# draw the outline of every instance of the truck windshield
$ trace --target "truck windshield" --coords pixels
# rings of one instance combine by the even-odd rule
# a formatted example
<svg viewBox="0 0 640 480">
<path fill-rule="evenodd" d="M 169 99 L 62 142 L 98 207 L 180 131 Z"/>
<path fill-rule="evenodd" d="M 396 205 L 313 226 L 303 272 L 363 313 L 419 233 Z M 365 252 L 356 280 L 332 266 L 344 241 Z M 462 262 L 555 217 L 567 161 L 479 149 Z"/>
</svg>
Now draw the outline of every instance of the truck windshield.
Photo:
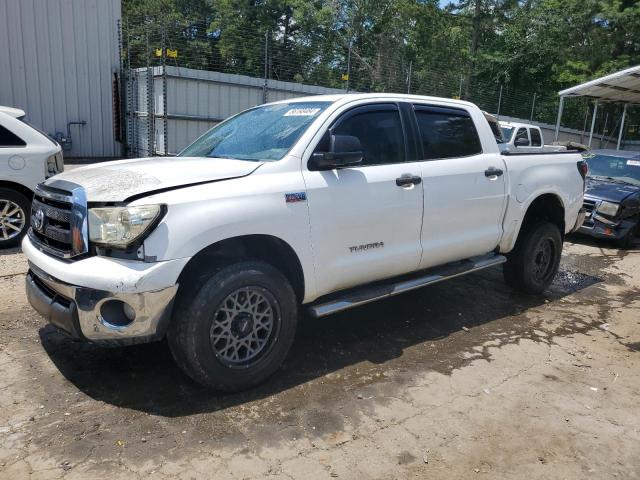
<svg viewBox="0 0 640 480">
<path fill-rule="evenodd" d="M 329 106 L 331 102 L 291 102 L 257 107 L 243 112 L 221 123 L 205 133 L 182 151 L 178 156 L 225 158 L 255 161 L 273 161 L 282 159 L 317 116 Z"/>
<path fill-rule="evenodd" d="M 512 135 L 514 131 L 514 127 L 501 127 L 502 133 L 503 138 L 505 143 L 508 143 L 511 139 Z"/>
<path fill-rule="evenodd" d="M 585 156 L 589 169 L 589 176 L 595 178 L 604 178 L 629 183 L 636 185 L 640 185 L 640 155 L 634 159 L 598 154 L 591 156 Z"/>
</svg>

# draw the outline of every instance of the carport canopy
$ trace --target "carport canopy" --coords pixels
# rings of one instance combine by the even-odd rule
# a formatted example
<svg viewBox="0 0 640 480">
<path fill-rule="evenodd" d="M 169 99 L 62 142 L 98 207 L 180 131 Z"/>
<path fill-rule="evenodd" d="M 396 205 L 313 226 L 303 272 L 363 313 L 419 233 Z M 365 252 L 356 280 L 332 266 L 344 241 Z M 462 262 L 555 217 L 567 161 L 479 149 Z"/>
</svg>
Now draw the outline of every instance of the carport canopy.
<svg viewBox="0 0 640 480">
<path fill-rule="evenodd" d="M 559 92 L 560 100 L 555 133 L 555 139 L 558 140 L 561 119 L 565 97 L 587 97 L 595 100 L 588 145 L 591 146 L 599 102 L 616 102 L 624 104 L 623 112 L 618 136 L 617 149 L 620 148 L 628 104 L 640 104 L 640 65 L 638 65 L 612 74 L 595 79 Z"/>
</svg>

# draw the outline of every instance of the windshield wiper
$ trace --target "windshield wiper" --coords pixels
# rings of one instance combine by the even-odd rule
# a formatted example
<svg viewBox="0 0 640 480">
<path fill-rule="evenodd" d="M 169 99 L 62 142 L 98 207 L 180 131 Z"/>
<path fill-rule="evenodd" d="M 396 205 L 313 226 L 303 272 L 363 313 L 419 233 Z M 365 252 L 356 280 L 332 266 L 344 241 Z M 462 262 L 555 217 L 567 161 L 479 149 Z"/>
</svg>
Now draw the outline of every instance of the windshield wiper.
<svg viewBox="0 0 640 480">
<path fill-rule="evenodd" d="M 217 158 L 226 159 L 239 160 L 246 161 L 257 162 L 264 161 L 260 159 L 250 158 L 237 157 L 228 155 L 208 155 L 205 157 L 210 158 Z"/>
</svg>

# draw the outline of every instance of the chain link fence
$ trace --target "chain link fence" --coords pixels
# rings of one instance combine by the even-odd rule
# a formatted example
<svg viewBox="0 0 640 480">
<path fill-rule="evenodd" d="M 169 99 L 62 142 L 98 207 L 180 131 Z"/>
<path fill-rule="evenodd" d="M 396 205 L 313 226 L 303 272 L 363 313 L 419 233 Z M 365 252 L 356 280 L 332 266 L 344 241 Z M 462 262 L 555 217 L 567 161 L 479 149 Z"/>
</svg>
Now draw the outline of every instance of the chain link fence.
<svg viewBox="0 0 640 480">
<path fill-rule="evenodd" d="M 275 84 L 281 82 L 303 86 L 312 85 L 343 92 L 394 92 L 464 99 L 499 117 L 510 117 L 550 124 L 555 123 L 559 99 L 555 92 L 528 92 L 511 85 L 483 82 L 469 75 L 464 64 L 417 66 L 400 48 L 385 48 L 372 52 L 369 47 L 344 41 L 337 32 L 332 38 L 296 39 L 295 43 L 285 31 L 265 32 L 214 28 L 206 22 L 182 23 L 151 16 L 124 18 L 120 29 L 121 39 L 123 91 L 126 92 L 125 109 L 125 126 L 128 155 L 149 155 L 169 153 L 171 109 L 167 106 L 176 102 L 168 88 L 168 69 L 172 67 L 172 77 L 188 71 L 191 78 L 194 71 L 213 72 L 250 77 L 261 84 L 261 96 L 255 104 L 274 100 Z M 563 125 L 582 131 L 590 112 L 587 100 L 577 99 L 564 105 Z M 202 117 L 210 126 L 223 118 Z M 280 91 L 295 88 L 279 86 Z M 308 93 L 301 87 L 300 94 Z"/>
</svg>

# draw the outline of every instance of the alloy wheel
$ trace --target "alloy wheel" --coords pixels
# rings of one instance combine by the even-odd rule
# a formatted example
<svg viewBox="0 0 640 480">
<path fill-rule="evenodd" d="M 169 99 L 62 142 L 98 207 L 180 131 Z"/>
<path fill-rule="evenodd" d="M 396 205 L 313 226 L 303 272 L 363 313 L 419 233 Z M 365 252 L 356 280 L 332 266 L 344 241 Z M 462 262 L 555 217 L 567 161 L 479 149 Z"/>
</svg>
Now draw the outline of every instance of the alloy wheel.
<svg viewBox="0 0 640 480">
<path fill-rule="evenodd" d="M 210 331 L 210 341 L 213 351 L 220 362 L 230 367 L 246 367 L 257 362 L 268 352 L 276 337 L 279 326 L 279 309 L 276 301 L 269 291 L 263 288 L 251 286 L 239 288 L 228 295 L 220 304 L 213 316 L 213 320 Z"/>
<path fill-rule="evenodd" d="M 10 240 L 20 235 L 25 228 L 26 216 L 22 208 L 16 203 L 10 200 L 0 199 L 0 241 Z"/>
</svg>

